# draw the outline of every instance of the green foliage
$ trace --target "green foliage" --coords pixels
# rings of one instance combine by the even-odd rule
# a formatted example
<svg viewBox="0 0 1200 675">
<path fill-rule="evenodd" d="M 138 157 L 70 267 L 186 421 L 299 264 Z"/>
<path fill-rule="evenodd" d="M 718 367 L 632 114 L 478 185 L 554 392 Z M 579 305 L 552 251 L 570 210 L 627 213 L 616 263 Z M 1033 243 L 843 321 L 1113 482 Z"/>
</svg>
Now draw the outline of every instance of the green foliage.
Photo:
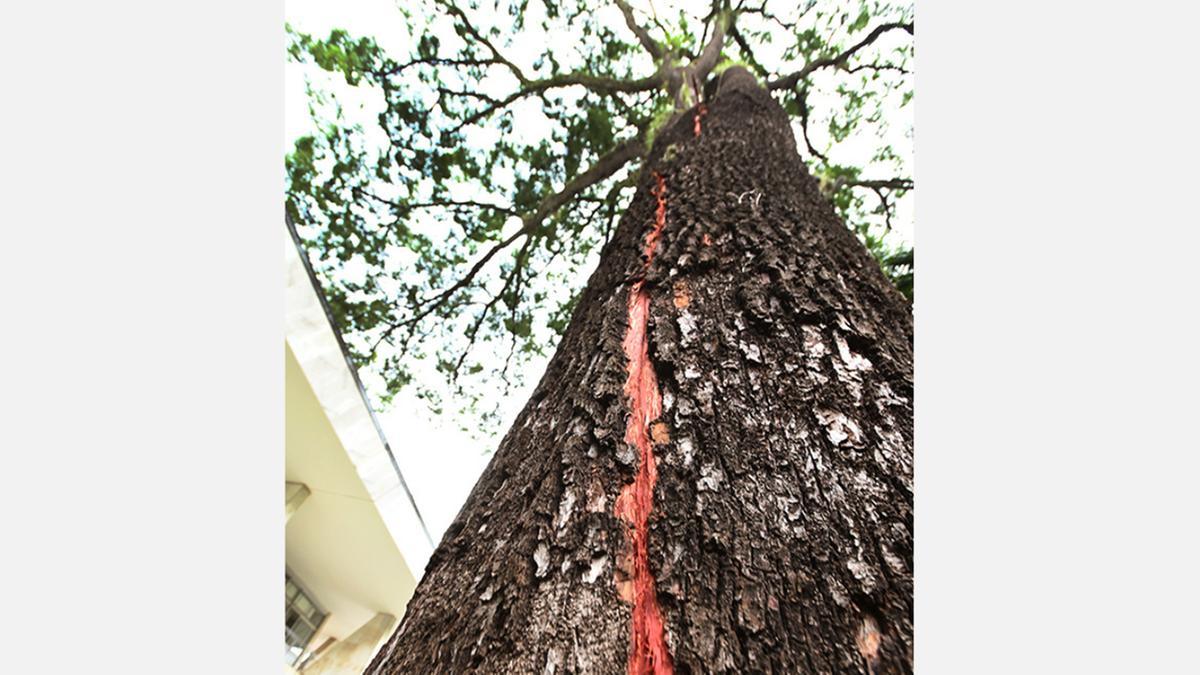
<svg viewBox="0 0 1200 675">
<path fill-rule="evenodd" d="M 286 157 L 287 208 L 305 241 L 350 349 L 375 396 L 386 402 L 408 387 L 435 412 L 452 408 L 464 422 L 489 423 L 496 415 L 479 394 L 515 384 L 522 365 L 549 353 L 577 306 L 580 288 L 633 191 L 636 160 L 585 187 L 565 203 L 535 219 L 543 202 L 627 140 L 641 133 L 648 146 L 675 112 L 674 95 L 661 85 L 619 91 L 595 85 L 597 79 L 634 83 L 664 68 L 685 65 L 701 51 L 717 18 L 703 2 L 671 16 L 655 13 L 649 3 L 635 5 L 635 16 L 667 55 L 657 64 L 611 9 L 583 0 L 497 2 L 494 14 L 470 1 L 423 0 L 403 5 L 390 32 L 358 37 L 340 29 L 321 37 L 288 27 L 287 53 L 307 80 L 312 129 L 295 140 Z M 774 92 L 796 122 L 801 151 L 828 188 L 831 200 L 900 288 L 912 297 L 912 249 L 889 230 L 904 189 L 877 194 L 844 184 L 849 180 L 910 176 L 906 135 L 911 107 L 911 37 L 897 30 L 840 63 L 816 70 L 794 89 Z M 772 2 L 736 10 L 737 42 L 728 36 L 716 74 L 737 63 L 774 78 L 840 54 L 882 23 L 911 20 L 911 7 L 849 0 L 811 3 Z"/>
<path fill-rule="evenodd" d="M 880 189 L 875 193 L 879 200 L 878 206 L 868 210 L 863 193 L 849 186 L 861 179 L 859 167 L 833 165 L 826 163 L 817 174 L 822 189 L 827 195 L 839 214 L 879 263 L 882 271 L 911 302 L 913 298 L 913 250 L 911 245 L 890 243 L 888 235 L 890 228 L 885 200 L 890 191 L 901 197 L 907 190 L 898 188 Z M 881 226 L 872 216 L 882 216 L 885 222 Z"/>
<path fill-rule="evenodd" d="M 379 49 L 373 40 L 369 38 L 354 40 L 343 30 L 333 30 L 327 40 L 313 40 L 311 36 L 295 33 L 288 25 L 285 30 L 294 38 L 288 48 L 288 53 L 293 58 L 311 58 L 318 66 L 327 71 L 340 72 L 345 78 L 347 84 L 356 85 L 381 57 Z"/>
<path fill-rule="evenodd" d="M 724 57 L 714 68 L 712 74 L 715 77 L 720 77 L 722 73 L 732 67 L 739 66 L 750 70 L 754 70 L 754 66 L 746 61 Z"/>
<path fill-rule="evenodd" d="M 881 258 L 881 265 L 884 271 L 893 281 L 901 292 L 912 301 L 913 294 L 914 253 L 912 247 L 902 249 Z"/>
<path fill-rule="evenodd" d="M 654 108 L 648 124 L 646 135 L 646 142 L 648 146 L 652 146 L 659 132 L 668 124 L 675 114 L 675 105 L 669 96 L 661 96 L 656 99 Z"/>
</svg>

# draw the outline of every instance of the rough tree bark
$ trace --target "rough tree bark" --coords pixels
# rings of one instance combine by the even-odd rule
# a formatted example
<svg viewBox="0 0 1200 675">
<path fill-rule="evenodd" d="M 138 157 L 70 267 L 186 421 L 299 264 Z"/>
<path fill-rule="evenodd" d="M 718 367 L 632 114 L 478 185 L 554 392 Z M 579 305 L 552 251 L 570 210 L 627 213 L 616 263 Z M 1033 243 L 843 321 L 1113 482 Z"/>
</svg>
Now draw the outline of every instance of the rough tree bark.
<svg viewBox="0 0 1200 675">
<path fill-rule="evenodd" d="M 683 115 L 659 135 L 643 169 L 638 191 L 591 279 L 549 368 L 439 546 L 397 632 L 383 646 L 367 673 L 601 673 L 644 672 L 909 673 L 912 669 L 912 326 L 909 306 L 838 217 L 800 160 L 787 116 L 747 70 L 731 67 L 711 100 Z"/>
</svg>

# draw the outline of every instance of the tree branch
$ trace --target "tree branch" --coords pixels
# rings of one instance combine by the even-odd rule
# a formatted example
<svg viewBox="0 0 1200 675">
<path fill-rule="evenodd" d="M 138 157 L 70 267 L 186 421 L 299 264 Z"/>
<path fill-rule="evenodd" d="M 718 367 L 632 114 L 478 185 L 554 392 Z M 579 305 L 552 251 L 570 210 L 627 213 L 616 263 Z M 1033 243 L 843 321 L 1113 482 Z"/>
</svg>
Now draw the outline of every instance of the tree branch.
<svg viewBox="0 0 1200 675">
<path fill-rule="evenodd" d="M 614 184 L 603 199 L 607 206 L 604 223 L 603 238 L 603 246 L 607 246 L 615 229 L 616 223 L 620 214 L 617 213 L 618 199 L 621 191 L 636 184 L 636 172 L 631 172 L 627 178 Z"/>
<path fill-rule="evenodd" d="M 864 64 L 851 68 L 846 71 L 849 73 L 855 73 L 862 70 L 883 71 L 893 71 L 905 74 L 911 72 L 902 67 L 892 64 L 881 64 L 873 63 L 871 64 Z"/>
<path fill-rule="evenodd" d="M 491 52 L 494 61 L 506 66 L 520 82 L 524 83 L 528 81 L 521 69 L 502 55 L 497 48 L 472 25 L 464 12 L 455 4 L 446 0 L 434 0 L 462 23 L 464 29 L 476 40 L 482 44 Z"/>
<path fill-rule="evenodd" d="M 736 8 L 736 12 L 740 14 L 755 14 L 761 16 L 767 20 L 773 21 L 789 34 L 795 32 L 795 23 L 817 5 L 816 0 L 809 0 L 805 7 L 800 10 L 797 16 L 789 21 L 785 21 L 766 10 L 767 3 L 763 2 L 761 6 L 756 8 L 752 7 L 746 7 L 744 1 Z"/>
<path fill-rule="evenodd" d="M 844 187 L 861 187 L 876 190 L 880 189 L 909 190 L 913 189 L 914 185 L 913 180 L 902 178 L 873 180 L 847 179 L 840 178 L 834 181 L 832 188 L 835 190 Z"/>
<path fill-rule="evenodd" d="M 723 12 L 718 14 L 715 21 L 713 33 L 695 61 L 689 66 L 693 76 L 699 81 L 703 81 L 715 66 L 720 56 L 726 33 L 733 25 L 734 18 L 733 14 Z"/>
<path fill-rule="evenodd" d="M 664 56 L 662 46 L 650 36 L 649 32 L 638 24 L 632 10 L 631 6 L 623 0 L 615 0 L 615 4 L 619 7 L 624 17 L 626 24 L 634 34 L 642 45 L 656 62 Z"/>
<path fill-rule="evenodd" d="M 524 229 L 532 230 L 559 208 L 584 190 L 614 174 L 631 160 L 641 157 L 646 152 L 644 134 L 640 131 L 636 136 L 620 144 L 599 159 L 587 170 L 570 181 L 558 192 L 546 198 L 533 213 L 523 217 Z"/>
<path fill-rule="evenodd" d="M 491 259 L 521 238 L 533 233 L 543 221 L 581 192 L 614 174 L 631 160 L 642 156 L 646 150 L 643 133 L 639 132 L 637 136 L 620 144 L 599 159 L 588 169 L 571 180 L 559 191 L 545 198 L 534 211 L 523 216 L 521 228 L 505 239 L 495 244 L 457 281 L 439 293 L 417 303 L 414 308 L 415 312 L 411 317 L 391 324 L 372 346 L 372 352 L 398 328 L 417 324 L 473 281 Z"/>
<path fill-rule="evenodd" d="M 632 93 L 651 90 L 659 86 L 665 79 L 663 75 L 657 74 L 637 80 L 623 80 L 591 75 L 584 73 L 570 73 L 533 81 L 527 81 L 525 86 L 506 97 L 491 104 L 460 122 L 450 133 L 455 133 L 472 124 L 486 118 L 495 112 L 508 106 L 522 98 L 552 89 L 573 86 L 582 86 L 598 93 L 610 94 L 615 93 Z"/>
<path fill-rule="evenodd" d="M 736 26 L 731 26 L 730 30 L 730 34 L 746 59 L 759 77 L 765 79 L 769 74 L 767 70 L 758 62 L 754 55 L 748 42 Z"/>
<path fill-rule="evenodd" d="M 800 115 L 802 133 L 806 146 L 810 153 L 819 158 L 826 163 L 828 163 L 828 158 L 814 147 L 809 137 L 808 124 L 810 115 L 810 111 L 807 102 L 808 89 L 806 87 L 797 91 L 797 99 Z"/>
<path fill-rule="evenodd" d="M 831 194 L 845 187 L 860 187 L 872 190 L 880 201 L 880 206 L 874 213 L 882 213 L 885 219 L 885 227 L 890 231 L 892 224 L 892 210 L 887 198 L 886 190 L 910 190 L 915 186 L 912 179 L 901 178 L 868 180 L 869 179 L 852 179 L 840 177 L 833 181 L 829 188 L 829 193 Z"/>
<path fill-rule="evenodd" d="M 396 65 L 390 69 L 375 71 L 377 75 L 382 76 L 396 75 L 415 65 L 448 66 L 474 66 L 503 65 L 503 63 L 493 58 L 487 59 L 451 58 L 432 57 L 415 59 L 405 63 Z"/>
<path fill-rule="evenodd" d="M 440 95 L 447 95 L 462 98 L 470 98 L 486 102 L 492 104 L 498 104 L 500 100 L 486 94 L 465 90 L 455 90 L 441 85 L 436 88 Z"/>
<path fill-rule="evenodd" d="M 878 187 L 872 187 L 873 190 L 880 201 L 880 206 L 877 212 L 882 212 L 885 219 L 885 228 L 890 231 L 892 226 L 891 218 L 892 214 L 892 209 L 887 199 L 887 195 L 884 190 Z"/>
<path fill-rule="evenodd" d="M 897 29 L 902 29 L 913 35 L 914 23 L 889 23 L 878 26 L 861 41 L 843 52 L 835 56 L 818 59 L 806 65 L 800 70 L 767 83 L 767 90 L 773 90 L 791 88 L 801 81 L 807 78 L 813 72 L 821 68 L 833 66 L 838 67 L 844 66 L 847 60 L 859 50 L 871 44 L 886 32 Z"/>
<path fill-rule="evenodd" d="M 732 24 L 734 14 L 723 12 L 717 14 L 713 33 L 697 57 L 685 67 L 672 69 L 669 76 L 669 91 L 675 102 L 677 111 L 690 107 L 685 87 L 689 88 L 698 94 L 702 84 L 716 64 L 720 56 L 727 30 Z"/>
<path fill-rule="evenodd" d="M 461 369 L 466 359 L 477 340 L 478 331 L 496 304 L 502 299 L 512 286 L 513 282 L 519 278 L 527 261 L 527 253 L 535 238 L 528 238 L 514 257 L 514 266 L 512 271 L 505 281 L 501 289 L 487 302 L 470 327 L 466 330 L 467 343 L 453 368 L 451 375 L 453 382 L 457 383 Z"/>
<path fill-rule="evenodd" d="M 460 208 L 474 208 L 490 210 L 514 216 L 520 216 L 517 212 L 508 207 L 472 200 L 435 199 L 423 202 L 405 202 L 386 199 L 366 190 L 356 187 L 354 192 L 365 195 L 377 201 L 399 209 L 410 209 L 444 207 L 455 209 Z"/>
</svg>

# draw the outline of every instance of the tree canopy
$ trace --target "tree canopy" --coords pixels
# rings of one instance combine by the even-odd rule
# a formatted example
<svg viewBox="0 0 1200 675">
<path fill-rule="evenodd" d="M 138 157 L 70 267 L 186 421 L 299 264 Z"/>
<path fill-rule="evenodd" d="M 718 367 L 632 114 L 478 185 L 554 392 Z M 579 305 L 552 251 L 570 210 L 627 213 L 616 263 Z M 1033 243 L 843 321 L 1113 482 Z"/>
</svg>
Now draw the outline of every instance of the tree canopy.
<svg viewBox="0 0 1200 675">
<path fill-rule="evenodd" d="M 338 99 L 310 82 L 310 110 L 320 132 L 299 138 L 286 156 L 287 212 L 304 240 L 353 358 L 376 375 L 375 393 L 386 401 L 409 384 L 438 411 L 450 397 L 485 424 L 495 413 L 495 396 L 484 403 L 480 393 L 513 384 L 521 362 L 552 349 L 571 316 L 579 291 L 633 192 L 640 165 L 660 127 L 704 98 L 705 85 L 732 63 L 752 69 L 792 117 L 800 152 L 845 220 L 878 259 L 884 272 L 911 298 L 913 255 L 910 243 L 889 233 L 911 199 L 912 4 L 877 2 L 738 2 L 694 3 L 558 0 L 427 0 L 399 6 L 395 21 L 408 50 L 384 49 L 375 38 L 337 30 L 319 37 L 288 28 L 289 56 L 315 73 L 328 72 L 377 101 L 378 118 L 368 125 L 349 118 Z"/>
</svg>

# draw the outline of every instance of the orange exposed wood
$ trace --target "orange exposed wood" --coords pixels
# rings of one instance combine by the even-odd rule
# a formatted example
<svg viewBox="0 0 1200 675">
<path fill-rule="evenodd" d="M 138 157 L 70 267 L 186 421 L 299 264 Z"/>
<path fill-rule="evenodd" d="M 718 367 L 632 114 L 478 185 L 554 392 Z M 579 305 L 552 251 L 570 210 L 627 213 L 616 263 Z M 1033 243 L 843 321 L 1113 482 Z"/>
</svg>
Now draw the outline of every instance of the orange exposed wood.
<svg viewBox="0 0 1200 675">
<path fill-rule="evenodd" d="M 648 522 L 653 503 L 653 491 L 657 476 L 651 425 L 662 414 L 662 396 L 649 354 L 648 343 L 648 328 L 650 297 L 641 278 L 631 285 L 627 301 L 628 325 L 623 343 L 629 373 L 623 390 L 629 401 L 629 416 L 624 440 L 637 449 L 641 461 L 634 482 L 625 486 L 615 504 L 615 514 L 628 525 L 632 563 L 632 588 L 618 582 L 623 597 L 632 596 L 632 630 L 628 669 L 631 675 L 664 675 L 673 673 L 673 664 L 665 639 L 665 631 L 655 589 L 655 580 L 649 566 L 648 543 Z M 665 223 L 666 211 L 666 189 L 664 177 L 656 173 L 654 194 L 657 200 L 655 223 L 645 240 L 643 272 L 651 263 Z M 667 435 L 665 424 L 659 423 L 653 437 L 665 439 Z"/>
<path fill-rule="evenodd" d="M 693 131 L 696 138 L 699 138 L 701 134 L 701 119 L 707 112 L 707 108 L 704 104 L 700 104 L 695 112 L 693 121 L 694 125 Z"/>
</svg>

